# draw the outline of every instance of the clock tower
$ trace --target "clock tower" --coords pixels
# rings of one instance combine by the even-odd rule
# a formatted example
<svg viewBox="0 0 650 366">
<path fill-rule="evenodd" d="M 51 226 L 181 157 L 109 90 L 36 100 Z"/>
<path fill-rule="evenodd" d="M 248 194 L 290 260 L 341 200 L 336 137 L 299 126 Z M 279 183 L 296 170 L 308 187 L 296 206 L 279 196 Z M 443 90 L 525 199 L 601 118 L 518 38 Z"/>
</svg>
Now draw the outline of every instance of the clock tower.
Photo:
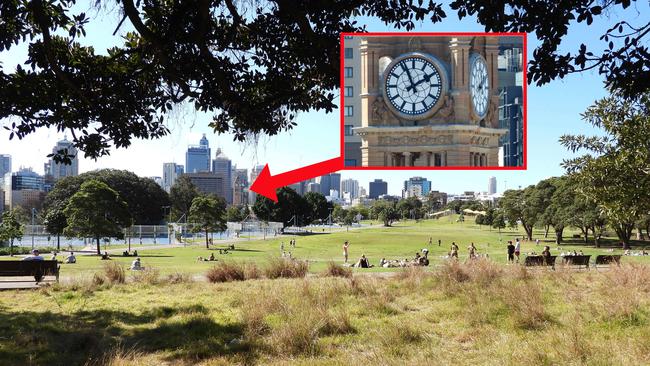
<svg viewBox="0 0 650 366">
<path fill-rule="evenodd" d="M 411 167 L 459 166 L 498 166 L 499 137 L 505 134 L 508 130 L 498 128 L 498 36 L 464 36 L 460 37 L 440 36 L 367 36 L 360 42 L 361 68 L 361 127 L 354 130 L 362 139 L 361 149 L 362 166 Z"/>
</svg>

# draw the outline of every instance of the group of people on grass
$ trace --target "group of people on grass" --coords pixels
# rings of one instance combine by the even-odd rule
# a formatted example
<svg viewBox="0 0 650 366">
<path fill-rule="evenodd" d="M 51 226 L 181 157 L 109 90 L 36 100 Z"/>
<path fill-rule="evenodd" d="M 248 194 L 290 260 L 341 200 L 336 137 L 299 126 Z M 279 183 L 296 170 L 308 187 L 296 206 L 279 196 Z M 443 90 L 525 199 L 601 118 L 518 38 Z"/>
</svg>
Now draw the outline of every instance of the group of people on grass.
<svg viewBox="0 0 650 366">
<path fill-rule="evenodd" d="M 291 250 L 285 250 L 285 246 L 284 241 L 282 241 L 280 247 L 280 251 L 282 259 L 283 258 L 293 259 L 294 258 Z M 289 248 L 294 249 L 295 249 L 296 245 L 296 241 L 295 239 L 291 239 L 288 244 Z"/>
<path fill-rule="evenodd" d="M 30 254 L 22 258 L 23 261 L 38 260 L 42 261 L 46 259 L 39 253 L 41 252 L 37 249 L 33 249 Z M 76 263 L 76 257 L 72 251 L 68 256 L 66 256 L 62 263 L 71 264 Z M 54 251 L 50 259 L 56 261 L 60 262 L 58 258 L 58 252 Z"/>
<path fill-rule="evenodd" d="M 382 258 L 379 262 L 379 267 L 387 268 L 417 266 L 429 266 L 428 254 L 429 250 L 425 248 L 420 252 L 416 253 L 413 259 L 395 260 L 387 260 L 386 258 Z M 343 253 L 345 265 L 358 268 L 370 268 L 374 267 L 363 253 L 358 261 L 352 264 L 348 264 L 349 256 L 349 248 L 350 244 L 349 241 L 345 241 L 343 245 Z"/>
</svg>

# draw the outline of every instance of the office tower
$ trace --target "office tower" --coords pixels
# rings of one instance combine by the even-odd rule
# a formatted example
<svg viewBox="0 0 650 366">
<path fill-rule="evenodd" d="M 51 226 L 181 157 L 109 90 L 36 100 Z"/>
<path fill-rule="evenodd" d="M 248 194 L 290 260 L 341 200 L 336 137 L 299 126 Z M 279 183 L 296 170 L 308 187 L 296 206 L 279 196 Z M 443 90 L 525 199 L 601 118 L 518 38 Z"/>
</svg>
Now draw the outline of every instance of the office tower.
<svg viewBox="0 0 650 366">
<path fill-rule="evenodd" d="M 11 155 L 5 154 L 0 154 L 0 185 L 3 184 L 3 180 L 6 173 L 10 173 L 12 170 L 12 160 Z"/>
<path fill-rule="evenodd" d="M 64 139 L 60 141 L 53 147 L 52 151 L 53 155 L 63 151 L 68 155 L 72 155 L 70 164 L 59 163 L 55 162 L 53 158 L 48 161 L 45 165 L 45 175 L 50 175 L 55 181 L 61 178 L 71 176 L 76 176 L 79 174 L 78 161 L 78 152 L 71 141 L 68 141 L 65 136 Z"/>
<path fill-rule="evenodd" d="M 524 138 L 523 133 L 523 87 L 523 69 L 522 52 L 523 46 L 521 37 L 499 37 L 498 73 L 499 87 L 499 127 L 507 130 L 506 134 L 500 138 L 500 144 L 503 148 L 503 160 L 499 162 L 501 166 L 523 166 L 523 142 Z"/>
<path fill-rule="evenodd" d="M 29 210 L 33 208 L 40 209 L 46 194 L 44 187 L 45 183 L 44 178 L 30 169 L 21 168 L 18 172 L 5 174 L 4 183 L 4 200 L 9 209 L 14 209 L 17 205 Z"/>
<path fill-rule="evenodd" d="M 248 177 L 248 169 L 238 169 L 235 167 L 233 167 L 233 181 L 232 185 L 233 189 L 233 205 L 248 205 L 248 192 L 247 187 L 249 186 Z"/>
<path fill-rule="evenodd" d="M 404 182 L 403 195 L 404 198 L 413 197 L 422 197 L 427 196 L 431 189 L 431 182 L 423 177 L 412 177 Z"/>
<path fill-rule="evenodd" d="M 211 150 L 209 147 L 209 143 L 207 139 L 205 133 L 200 141 L 199 145 L 190 145 L 187 150 L 186 154 L 186 158 L 185 171 L 189 173 L 210 172 L 210 168 Z"/>
<path fill-rule="evenodd" d="M 357 180 L 351 179 L 346 179 L 341 181 L 340 188 L 341 195 L 344 195 L 345 192 L 349 193 L 350 197 L 351 200 L 356 198 L 359 197 L 359 184 Z"/>
<path fill-rule="evenodd" d="M 344 140 L 344 162 L 345 166 L 361 166 L 361 138 L 354 132 L 354 128 L 361 127 L 361 100 L 360 96 L 361 92 L 361 65 L 360 42 L 363 37 L 355 36 L 345 36 L 344 43 L 344 89 L 341 91 L 344 95 L 344 124 L 343 128 Z"/>
<path fill-rule="evenodd" d="M 496 177 L 493 176 L 489 178 L 488 185 L 488 194 L 495 194 L 497 191 L 497 184 Z"/>
<path fill-rule="evenodd" d="M 379 196 L 388 194 L 387 193 L 387 182 L 386 182 L 381 179 L 375 179 L 374 181 L 369 183 L 369 193 L 368 197 L 372 199 L 377 199 Z"/>
<path fill-rule="evenodd" d="M 162 186 L 165 191 L 170 192 L 171 187 L 173 186 L 178 177 L 184 173 L 184 166 L 172 162 L 172 163 L 163 163 L 163 169 Z"/>
<path fill-rule="evenodd" d="M 187 176 L 200 192 L 207 194 L 213 194 L 225 199 L 224 185 L 223 181 L 224 179 L 222 175 L 216 175 L 209 172 L 203 172 L 199 173 L 187 173 L 183 176 Z"/>
<path fill-rule="evenodd" d="M 212 174 L 220 175 L 224 178 L 223 181 L 224 186 L 223 189 L 226 195 L 225 197 L 227 204 L 233 204 L 232 177 L 232 163 L 230 159 L 224 154 L 220 148 L 217 148 L 215 158 L 212 162 Z"/>
</svg>

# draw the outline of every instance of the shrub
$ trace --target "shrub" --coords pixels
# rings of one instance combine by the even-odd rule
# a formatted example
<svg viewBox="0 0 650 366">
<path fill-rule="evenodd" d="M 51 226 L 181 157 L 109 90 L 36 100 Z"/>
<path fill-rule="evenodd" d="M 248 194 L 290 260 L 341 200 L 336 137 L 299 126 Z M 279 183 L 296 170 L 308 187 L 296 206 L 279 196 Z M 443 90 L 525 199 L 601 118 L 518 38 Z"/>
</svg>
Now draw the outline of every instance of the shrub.
<svg viewBox="0 0 650 366">
<path fill-rule="evenodd" d="M 216 265 L 207 271 L 206 276 L 209 282 L 214 283 L 225 282 L 238 281 L 242 281 L 246 279 L 245 273 L 244 269 L 242 265 L 234 262 L 220 262 Z"/>
<path fill-rule="evenodd" d="M 542 291 L 539 285 L 531 282 L 532 283 L 525 283 L 511 284 L 502 288 L 500 296 L 503 301 L 507 306 L 511 317 L 519 327 L 529 329 L 540 328 L 546 321 L 548 317 L 545 311 L 542 299 Z"/>
<path fill-rule="evenodd" d="M 344 267 L 332 261 L 331 260 L 328 264 L 326 271 L 324 273 L 325 276 L 338 277 L 350 278 L 354 275 L 351 269 L 347 267 Z"/>
<path fill-rule="evenodd" d="M 31 247 L 17 246 L 13 246 L 13 255 L 20 255 L 31 254 Z M 38 247 L 38 249 L 41 254 L 48 253 L 56 252 L 56 248 L 50 247 Z M 8 246 L 6 247 L 0 247 L 0 256 L 10 255 L 11 248 Z"/>
<path fill-rule="evenodd" d="M 305 261 L 294 260 L 281 258 L 271 258 L 265 270 L 266 276 L 271 279 L 282 278 L 301 278 L 305 277 L 308 271 L 308 263 Z"/>
<path fill-rule="evenodd" d="M 104 274 L 106 282 L 113 284 L 121 284 L 125 283 L 126 277 L 125 271 L 123 267 L 119 263 L 115 262 L 110 262 L 110 261 L 104 265 Z"/>
</svg>

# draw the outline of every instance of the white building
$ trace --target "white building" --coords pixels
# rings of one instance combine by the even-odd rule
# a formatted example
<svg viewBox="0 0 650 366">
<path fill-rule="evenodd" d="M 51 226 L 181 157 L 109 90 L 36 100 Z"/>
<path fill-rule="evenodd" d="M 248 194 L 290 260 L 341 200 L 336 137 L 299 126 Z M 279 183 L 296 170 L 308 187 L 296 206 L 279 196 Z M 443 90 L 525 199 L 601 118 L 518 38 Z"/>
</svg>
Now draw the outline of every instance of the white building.
<svg viewBox="0 0 650 366">
<path fill-rule="evenodd" d="M 488 194 L 495 194 L 497 191 L 497 182 L 496 177 L 493 176 L 489 178 L 488 183 Z"/>
<path fill-rule="evenodd" d="M 71 164 L 67 164 L 55 162 L 53 158 L 48 161 L 45 165 L 45 175 L 51 175 L 55 181 L 64 177 L 73 176 L 77 176 L 79 173 L 78 151 L 70 140 L 69 142 L 65 136 L 64 139 L 60 141 L 53 147 L 52 152 L 53 154 L 57 154 L 60 152 L 67 154 L 71 160 Z"/>
<path fill-rule="evenodd" d="M 340 192 L 344 195 L 345 193 L 349 193 L 350 199 L 354 199 L 358 197 L 359 197 L 359 183 L 357 180 L 351 179 L 345 179 L 341 181 L 340 188 Z"/>
</svg>

